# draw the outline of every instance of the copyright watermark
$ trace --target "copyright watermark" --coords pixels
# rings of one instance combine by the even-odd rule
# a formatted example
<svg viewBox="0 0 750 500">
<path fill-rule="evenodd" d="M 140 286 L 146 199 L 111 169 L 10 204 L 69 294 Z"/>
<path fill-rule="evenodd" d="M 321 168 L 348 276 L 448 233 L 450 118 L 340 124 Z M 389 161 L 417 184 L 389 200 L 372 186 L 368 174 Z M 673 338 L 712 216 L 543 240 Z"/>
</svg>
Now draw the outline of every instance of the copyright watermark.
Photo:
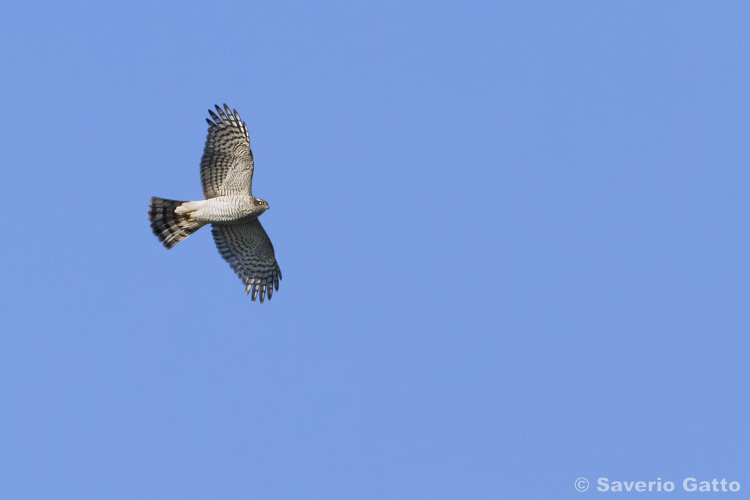
<svg viewBox="0 0 750 500">
<path fill-rule="evenodd" d="M 588 480 L 584 477 L 580 477 L 575 480 L 575 481 L 574 485 L 576 490 L 580 492 L 583 492 L 589 489 L 589 484 Z"/>
<path fill-rule="evenodd" d="M 598 492 L 632 492 L 636 493 L 647 492 L 664 492 L 669 493 L 677 490 L 687 492 L 720 492 L 735 493 L 741 491 L 741 485 L 739 481 L 722 478 L 703 479 L 692 477 L 686 477 L 680 481 L 664 480 L 660 477 L 649 481 L 638 480 L 632 481 L 612 480 L 606 477 L 600 477 L 596 479 L 594 490 Z M 574 486 L 577 491 L 582 492 L 589 490 L 590 486 L 589 480 L 584 477 L 579 477 L 574 481 Z"/>
</svg>

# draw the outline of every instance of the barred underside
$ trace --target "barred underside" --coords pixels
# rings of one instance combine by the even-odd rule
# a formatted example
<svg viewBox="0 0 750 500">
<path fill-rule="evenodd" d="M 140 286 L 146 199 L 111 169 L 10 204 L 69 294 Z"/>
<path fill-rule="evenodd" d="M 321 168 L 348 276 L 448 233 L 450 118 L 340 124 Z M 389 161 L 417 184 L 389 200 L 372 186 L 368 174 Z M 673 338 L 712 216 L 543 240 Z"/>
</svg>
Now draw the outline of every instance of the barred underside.
<svg viewBox="0 0 750 500">
<path fill-rule="evenodd" d="M 271 299 L 274 289 L 278 291 L 281 272 L 276 260 L 271 242 L 257 218 L 246 222 L 223 224 L 212 224 L 212 231 L 216 245 L 220 253 L 240 278 L 245 286 L 246 294 L 251 296 L 253 302 L 259 297 L 262 304 L 266 296 Z"/>
<path fill-rule="evenodd" d="M 206 199 L 227 195 L 241 195 L 250 196 L 254 165 L 247 126 L 235 109 L 231 111 L 225 103 L 223 109 L 216 105 L 216 113 L 209 109 L 209 113 L 212 119 L 206 119 L 209 128 L 201 163 L 201 179 Z"/>
<path fill-rule="evenodd" d="M 182 201 L 170 200 L 153 197 L 151 201 L 149 213 L 149 218 L 153 232 L 168 250 L 178 243 L 202 227 L 203 224 L 193 221 L 188 221 L 186 215 L 180 215 L 173 212 L 176 208 L 186 202 Z"/>
</svg>

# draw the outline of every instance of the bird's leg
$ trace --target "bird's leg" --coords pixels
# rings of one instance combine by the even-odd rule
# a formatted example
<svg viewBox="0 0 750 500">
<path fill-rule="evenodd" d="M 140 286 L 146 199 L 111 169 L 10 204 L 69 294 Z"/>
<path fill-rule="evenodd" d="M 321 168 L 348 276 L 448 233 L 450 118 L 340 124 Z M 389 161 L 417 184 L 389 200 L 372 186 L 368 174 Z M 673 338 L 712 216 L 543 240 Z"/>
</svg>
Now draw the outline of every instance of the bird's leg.
<svg viewBox="0 0 750 500">
<path fill-rule="evenodd" d="M 191 201 L 183 203 L 175 209 L 175 213 L 185 220 L 192 222 L 194 220 L 193 216 L 204 202 Z"/>
</svg>

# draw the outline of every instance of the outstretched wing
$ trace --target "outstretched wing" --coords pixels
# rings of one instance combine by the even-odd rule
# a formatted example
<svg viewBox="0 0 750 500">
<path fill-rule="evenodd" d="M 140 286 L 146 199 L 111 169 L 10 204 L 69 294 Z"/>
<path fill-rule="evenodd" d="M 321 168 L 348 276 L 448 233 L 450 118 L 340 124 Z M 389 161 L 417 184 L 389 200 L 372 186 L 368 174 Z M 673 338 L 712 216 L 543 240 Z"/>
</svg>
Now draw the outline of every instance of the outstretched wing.
<svg viewBox="0 0 750 500">
<path fill-rule="evenodd" d="M 266 293 L 271 300 L 274 288 L 278 291 L 281 272 L 275 258 L 273 246 L 268 236 L 257 218 L 249 222 L 225 224 L 212 224 L 212 231 L 216 245 L 221 255 L 238 275 L 246 287 L 246 295 L 252 293 L 252 302 L 259 296 L 262 304 Z"/>
<path fill-rule="evenodd" d="M 212 120 L 206 119 L 209 125 L 208 134 L 201 162 L 201 180 L 205 197 L 210 198 L 227 195 L 251 195 L 253 170 L 254 165 L 247 126 L 241 119 L 236 110 L 230 110 L 225 103 L 223 111 L 217 104 L 216 108 L 218 115 L 209 109 Z"/>
</svg>

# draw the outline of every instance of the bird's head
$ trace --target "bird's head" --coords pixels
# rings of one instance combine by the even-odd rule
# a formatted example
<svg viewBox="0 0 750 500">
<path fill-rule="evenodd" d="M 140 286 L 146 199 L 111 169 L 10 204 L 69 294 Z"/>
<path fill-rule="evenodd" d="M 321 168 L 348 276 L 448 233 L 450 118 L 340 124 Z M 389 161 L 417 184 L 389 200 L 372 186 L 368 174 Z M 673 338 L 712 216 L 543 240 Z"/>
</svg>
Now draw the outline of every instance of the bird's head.
<svg viewBox="0 0 750 500">
<path fill-rule="evenodd" d="M 259 198 L 254 199 L 256 207 L 263 211 L 267 210 L 269 207 L 268 203 L 266 201 Z"/>
</svg>

